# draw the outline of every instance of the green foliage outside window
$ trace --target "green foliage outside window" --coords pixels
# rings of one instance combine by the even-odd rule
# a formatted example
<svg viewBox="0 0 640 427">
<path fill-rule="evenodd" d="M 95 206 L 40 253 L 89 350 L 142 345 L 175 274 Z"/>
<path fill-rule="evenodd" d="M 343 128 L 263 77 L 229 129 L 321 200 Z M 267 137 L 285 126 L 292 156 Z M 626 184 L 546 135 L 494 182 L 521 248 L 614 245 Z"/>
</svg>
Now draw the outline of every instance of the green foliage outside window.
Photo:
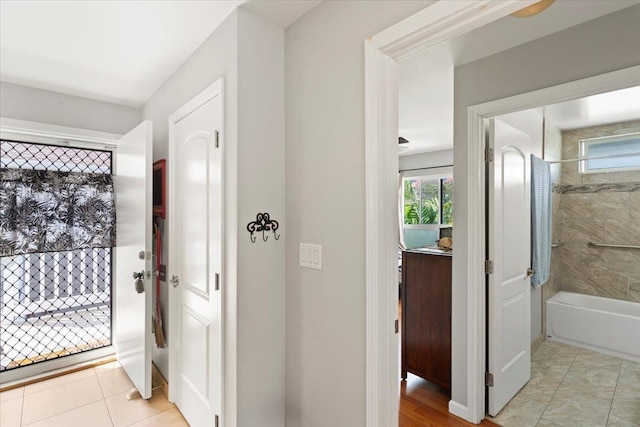
<svg viewBox="0 0 640 427">
<path fill-rule="evenodd" d="M 442 224 L 452 224 L 453 216 L 453 178 L 439 179 L 411 179 L 405 179 L 403 184 L 404 192 L 404 224 L 410 225 L 429 224 L 437 225 Z"/>
</svg>

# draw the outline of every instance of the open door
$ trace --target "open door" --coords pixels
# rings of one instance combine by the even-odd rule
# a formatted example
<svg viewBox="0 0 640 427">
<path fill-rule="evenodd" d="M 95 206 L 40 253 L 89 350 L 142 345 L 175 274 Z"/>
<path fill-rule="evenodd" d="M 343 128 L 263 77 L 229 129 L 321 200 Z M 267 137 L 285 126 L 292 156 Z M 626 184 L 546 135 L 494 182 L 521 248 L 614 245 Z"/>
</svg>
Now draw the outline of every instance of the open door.
<svg viewBox="0 0 640 427">
<path fill-rule="evenodd" d="M 116 151 L 115 178 L 117 228 L 117 240 L 115 253 L 114 318 L 114 339 L 118 360 L 143 398 L 151 398 L 152 328 L 152 228 L 152 122 L 146 120 L 120 139 Z M 136 290 L 136 279 L 133 274 L 140 277 L 142 289 Z"/>
<path fill-rule="evenodd" d="M 489 164 L 489 258 L 493 263 L 493 274 L 489 274 L 488 301 L 488 371 L 493 377 L 493 385 L 488 387 L 488 413 L 494 417 L 530 379 L 531 347 L 530 332 L 531 319 L 530 254 L 530 155 L 534 146 L 531 136 L 497 119 L 491 119 L 489 125 L 489 148 L 493 149 L 494 161 Z"/>
</svg>

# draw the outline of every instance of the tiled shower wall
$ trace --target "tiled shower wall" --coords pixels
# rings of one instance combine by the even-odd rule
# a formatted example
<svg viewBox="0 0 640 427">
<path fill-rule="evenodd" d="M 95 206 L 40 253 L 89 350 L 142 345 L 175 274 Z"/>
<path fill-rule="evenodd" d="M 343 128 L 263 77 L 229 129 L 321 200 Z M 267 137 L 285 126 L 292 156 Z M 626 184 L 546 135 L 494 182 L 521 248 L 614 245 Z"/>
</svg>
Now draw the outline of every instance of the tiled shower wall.
<svg viewBox="0 0 640 427">
<path fill-rule="evenodd" d="M 562 163 L 560 185 L 553 195 L 554 241 L 562 241 L 565 245 L 552 251 L 552 279 L 544 295 L 549 297 L 559 290 L 640 302 L 640 250 L 589 248 L 587 242 L 635 245 L 640 245 L 640 171 L 587 174 L 579 175 L 577 162 Z M 589 138 L 640 132 L 640 120 L 630 122 L 562 132 L 562 159 L 573 159 L 579 156 L 579 140 Z"/>
</svg>

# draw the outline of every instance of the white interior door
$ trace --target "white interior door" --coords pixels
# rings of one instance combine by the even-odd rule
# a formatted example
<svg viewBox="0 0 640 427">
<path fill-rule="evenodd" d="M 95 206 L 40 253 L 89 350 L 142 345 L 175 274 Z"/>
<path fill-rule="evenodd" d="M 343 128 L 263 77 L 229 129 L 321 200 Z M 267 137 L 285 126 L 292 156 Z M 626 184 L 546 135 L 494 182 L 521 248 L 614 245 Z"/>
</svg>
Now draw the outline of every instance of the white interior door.
<svg viewBox="0 0 640 427">
<path fill-rule="evenodd" d="M 146 120 L 119 140 L 116 152 L 116 175 L 115 180 L 117 227 L 117 235 L 114 296 L 115 343 L 118 360 L 144 399 L 151 398 L 152 316 L 152 282 L 151 278 L 152 230 L 152 122 Z M 134 272 L 143 273 L 144 293 L 138 293 L 135 288 Z"/>
<path fill-rule="evenodd" d="M 172 399 L 190 424 L 196 426 L 214 426 L 221 413 L 222 397 L 222 300 L 220 289 L 224 280 L 222 269 L 222 152 L 219 135 L 222 125 L 222 80 L 219 80 L 170 117 L 170 188 L 169 221 L 170 239 L 169 262 L 171 289 L 170 341 L 173 372 L 171 376 Z"/>
<path fill-rule="evenodd" d="M 530 379 L 531 287 L 528 272 L 530 265 L 530 155 L 533 144 L 530 135 L 496 119 L 491 119 L 489 125 L 489 145 L 494 151 L 494 160 L 489 167 L 489 259 L 493 261 L 494 271 L 489 276 L 488 309 L 488 368 L 493 377 L 493 385 L 488 388 L 488 407 L 490 415 L 495 416 Z"/>
</svg>

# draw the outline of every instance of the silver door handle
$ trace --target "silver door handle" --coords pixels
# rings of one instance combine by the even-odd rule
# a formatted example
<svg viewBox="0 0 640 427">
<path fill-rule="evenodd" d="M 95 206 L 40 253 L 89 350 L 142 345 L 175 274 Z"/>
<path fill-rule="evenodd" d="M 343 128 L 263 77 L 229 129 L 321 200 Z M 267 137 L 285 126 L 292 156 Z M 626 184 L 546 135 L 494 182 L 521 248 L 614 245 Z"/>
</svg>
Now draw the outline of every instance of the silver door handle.
<svg viewBox="0 0 640 427">
<path fill-rule="evenodd" d="M 176 287 L 179 285 L 179 280 L 178 276 L 174 275 L 173 274 L 170 280 L 171 285 L 175 288 Z"/>
</svg>

